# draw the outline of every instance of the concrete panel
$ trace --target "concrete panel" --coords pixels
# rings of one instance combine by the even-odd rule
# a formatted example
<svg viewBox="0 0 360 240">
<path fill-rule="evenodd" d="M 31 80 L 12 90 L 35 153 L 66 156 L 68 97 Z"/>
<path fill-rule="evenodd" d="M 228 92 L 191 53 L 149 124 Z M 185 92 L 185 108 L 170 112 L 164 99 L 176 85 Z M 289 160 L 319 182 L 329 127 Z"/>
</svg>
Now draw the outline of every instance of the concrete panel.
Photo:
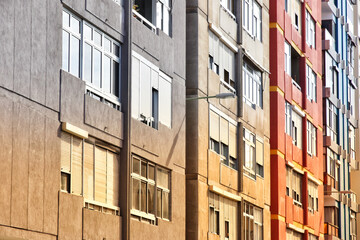
<svg viewBox="0 0 360 240">
<path fill-rule="evenodd" d="M 59 127 L 60 125 L 58 121 L 46 117 L 45 138 L 45 143 L 44 182 L 44 232 L 52 234 L 57 234 L 58 206 L 58 192 L 60 189 L 60 148 Z"/>
<path fill-rule="evenodd" d="M 208 23 L 206 18 L 201 15 L 198 15 L 198 65 L 198 73 L 197 77 L 198 85 L 199 90 L 205 93 L 207 92 L 207 77 L 209 53 L 209 42 Z"/>
<path fill-rule="evenodd" d="M 82 229 L 83 228 L 82 219 L 83 197 L 65 193 L 59 191 L 59 225 L 58 240 L 65 240 L 69 239 L 74 240 L 82 240 Z"/>
<path fill-rule="evenodd" d="M 39 231 L 43 231 L 43 216 L 44 212 L 43 208 L 44 206 L 43 202 L 44 190 L 44 163 L 45 141 L 45 117 L 34 110 L 30 110 L 30 139 L 29 162 L 29 182 L 28 205 L 28 228 L 32 230 Z"/>
<path fill-rule="evenodd" d="M 220 7 L 219 11 L 220 19 L 219 17 L 220 22 L 220 26 L 224 31 L 224 32 L 228 34 L 227 37 L 231 37 L 232 40 L 236 42 L 237 40 L 237 32 L 238 26 L 236 22 L 223 7 Z"/>
<path fill-rule="evenodd" d="M 186 71 L 185 67 L 186 65 L 186 58 L 185 54 L 186 46 L 186 29 L 185 31 L 186 23 L 186 15 L 185 0 L 177 0 L 176 5 L 177 7 L 173 9 L 172 16 L 174 20 L 173 22 L 172 35 L 173 41 L 173 45 L 176 46 L 173 51 L 174 51 L 173 59 L 174 63 L 174 72 L 181 77 L 185 79 Z"/>
<path fill-rule="evenodd" d="M 23 229 L 12 228 L 7 226 L 0 226 L 0 239 L 3 240 L 22 240 L 26 239 L 27 240 L 55 240 L 58 238 L 54 235 L 52 235 L 36 232 L 30 231 Z"/>
<path fill-rule="evenodd" d="M 159 31 L 158 39 L 161 47 L 160 56 L 159 66 L 160 70 L 164 72 L 169 75 L 172 75 L 174 71 L 174 61 L 171 59 L 174 59 L 174 43 L 173 39 L 164 33 L 160 30 Z M 180 59 L 180 56 L 176 56 L 177 59 Z M 181 46 L 176 46 L 177 50 Z"/>
<path fill-rule="evenodd" d="M 86 10 L 85 9 L 86 0 L 61 0 L 63 4 L 69 7 L 74 10 L 79 11 L 77 12 L 82 13 Z"/>
<path fill-rule="evenodd" d="M 20 104 L 16 103 L 14 105 L 13 114 L 18 117 L 13 119 L 13 135 L 12 142 L 13 140 L 12 163 L 12 181 L 11 204 L 11 226 L 22 228 L 27 228 L 28 224 L 28 190 L 29 178 L 28 180 L 29 173 L 28 169 L 29 159 L 29 140 L 30 136 L 29 127 L 29 109 Z"/>
<path fill-rule="evenodd" d="M 119 32 L 123 34 L 125 34 L 124 23 L 124 8 L 119 5 L 113 1 L 105 0 L 86 0 L 86 10 L 90 12 L 100 19 L 100 20 L 104 22 Z"/>
<path fill-rule="evenodd" d="M 44 34 L 44 29 L 46 29 L 46 24 L 47 12 L 44 6 L 43 0 L 33 0 L 32 2 L 31 31 L 31 84 L 30 95 L 31 99 L 45 105 L 45 91 L 46 83 L 45 85 L 46 71 L 46 48 L 43 46 L 46 46 L 46 34 Z"/>
<path fill-rule="evenodd" d="M 28 10 L 31 9 L 31 1 L 15 0 L 15 35 L 14 58 L 14 90 L 21 95 L 28 97 L 30 96 L 30 76 L 31 68 L 30 70 L 31 56 L 31 11 Z"/>
<path fill-rule="evenodd" d="M 8 139 L 12 139 L 12 135 L 13 109 L 13 102 L 9 99 L 5 97 L 1 96 L 0 101 L 1 111 L 0 118 L 0 155 L 1 183 L 2 182 L 0 190 L 0 224 L 10 225 L 10 215 L 11 193 L 11 186 L 12 154 L 12 142 Z"/>
<path fill-rule="evenodd" d="M 47 0 L 46 7 L 47 5 L 47 15 L 52 17 L 47 17 L 46 40 L 46 106 L 47 106 L 57 111 L 59 110 L 59 95 L 60 89 L 59 72 L 61 67 L 62 59 L 62 51 L 59 49 L 62 49 L 62 6 L 60 1 Z"/>
<path fill-rule="evenodd" d="M 102 131 L 104 131 L 114 136 L 118 137 L 122 139 L 123 137 L 123 113 L 110 107 L 91 97 L 85 94 L 85 123 L 94 127 Z"/>
<path fill-rule="evenodd" d="M 4 0 L 0 2 L 0 23 L 1 21 L 0 28 L 0 56 L 7 56 L 0 58 L 0 86 L 13 90 L 13 78 L 14 56 L 14 13 L 14 8 L 15 0 Z"/>
<path fill-rule="evenodd" d="M 198 18 L 196 13 L 187 13 L 186 20 L 187 18 L 186 25 L 186 35 L 187 33 L 186 42 L 186 79 L 187 89 L 193 89 L 197 88 L 198 84 L 198 67 L 199 63 L 197 55 L 198 55 Z"/>
<path fill-rule="evenodd" d="M 83 123 L 84 103 L 85 82 L 78 78 L 64 71 L 61 71 L 61 104 L 60 121 L 65 122 L 70 122 L 71 124 L 78 125 Z"/>
<path fill-rule="evenodd" d="M 83 240 L 98 239 L 104 239 L 121 240 L 121 217 L 115 215 L 107 214 L 92 210 L 86 209 L 84 207 L 83 212 Z"/>
</svg>

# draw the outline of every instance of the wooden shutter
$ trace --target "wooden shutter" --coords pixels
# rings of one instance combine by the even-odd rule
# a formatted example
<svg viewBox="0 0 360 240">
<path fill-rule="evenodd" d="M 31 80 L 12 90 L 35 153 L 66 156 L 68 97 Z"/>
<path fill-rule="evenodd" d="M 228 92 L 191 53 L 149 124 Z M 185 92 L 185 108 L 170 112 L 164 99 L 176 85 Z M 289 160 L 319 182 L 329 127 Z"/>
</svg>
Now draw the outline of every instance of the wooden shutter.
<svg viewBox="0 0 360 240">
<path fill-rule="evenodd" d="M 71 135 L 67 133 L 63 132 L 61 132 L 61 170 L 65 172 L 69 172 L 71 171 L 70 167 L 71 159 Z"/>
<path fill-rule="evenodd" d="M 106 169 L 107 171 L 106 162 L 106 150 L 98 147 L 96 145 L 95 150 L 95 200 L 101 202 L 106 203 Z"/>
<path fill-rule="evenodd" d="M 237 150 L 236 145 L 236 126 L 232 124 L 230 124 L 230 128 L 229 132 L 230 136 L 229 138 L 230 142 L 229 144 L 230 156 L 234 157 L 235 159 L 237 158 L 236 154 Z"/>
<path fill-rule="evenodd" d="M 82 139 L 72 136 L 72 152 L 71 182 L 71 192 L 75 194 L 81 195 L 82 193 L 82 159 L 83 143 Z"/>
<path fill-rule="evenodd" d="M 84 145 L 84 198 L 91 200 L 94 200 L 94 145 L 90 143 L 85 142 Z"/>
<path fill-rule="evenodd" d="M 119 206 L 119 156 L 116 154 L 112 152 L 108 151 L 107 154 L 107 203 L 111 205 L 118 206 Z"/>
</svg>

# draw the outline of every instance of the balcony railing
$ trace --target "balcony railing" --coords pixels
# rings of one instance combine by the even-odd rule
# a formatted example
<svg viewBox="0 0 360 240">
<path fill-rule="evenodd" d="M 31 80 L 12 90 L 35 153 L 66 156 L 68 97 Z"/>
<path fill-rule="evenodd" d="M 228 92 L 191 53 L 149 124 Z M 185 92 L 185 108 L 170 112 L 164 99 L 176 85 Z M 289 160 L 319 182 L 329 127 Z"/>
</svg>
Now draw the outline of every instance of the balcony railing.
<svg viewBox="0 0 360 240">
<path fill-rule="evenodd" d="M 339 237 L 339 228 L 336 226 L 330 223 L 325 223 L 325 234 L 332 236 Z"/>
<path fill-rule="evenodd" d="M 149 21 L 140 14 L 137 11 L 133 9 L 132 12 L 133 12 L 133 16 L 143 24 L 147 27 L 153 32 L 156 33 L 156 26 L 155 26 Z"/>
</svg>

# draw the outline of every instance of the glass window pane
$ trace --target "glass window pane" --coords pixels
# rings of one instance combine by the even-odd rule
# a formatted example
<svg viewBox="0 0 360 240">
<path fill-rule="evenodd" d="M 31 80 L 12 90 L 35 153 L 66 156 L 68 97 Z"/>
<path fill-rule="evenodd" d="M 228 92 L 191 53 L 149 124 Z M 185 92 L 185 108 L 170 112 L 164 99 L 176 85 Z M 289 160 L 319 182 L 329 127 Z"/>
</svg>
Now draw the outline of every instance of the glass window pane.
<svg viewBox="0 0 360 240">
<path fill-rule="evenodd" d="M 83 75 L 83 79 L 86 81 L 91 82 L 92 78 L 92 48 L 89 44 L 85 43 L 84 48 L 84 57 L 83 68 L 84 70 Z"/>
<path fill-rule="evenodd" d="M 141 211 L 146 212 L 147 208 L 147 203 L 146 198 L 147 196 L 146 191 L 147 193 L 146 184 L 147 186 L 146 182 L 141 182 Z"/>
<path fill-rule="evenodd" d="M 162 207 L 163 213 L 163 218 L 168 219 L 169 219 L 169 193 L 163 191 Z"/>
<path fill-rule="evenodd" d="M 148 178 L 152 180 L 155 180 L 155 167 L 153 165 L 149 165 L 148 168 L 149 174 Z"/>
<path fill-rule="evenodd" d="M 102 41 L 101 40 L 101 35 L 98 31 L 94 30 L 93 33 L 93 40 L 97 45 L 101 46 Z"/>
<path fill-rule="evenodd" d="M 70 16 L 67 12 L 63 11 L 63 26 L 68 27 L 70 27 Z"/>
<path fill-rule="evenodd" d="M 63 30 L 62 48 L 62 69 L 66 71 L 69 71 L 69 33 Z"/>
<path fill-rule="evenodd" d="M 92 28 L 90 27 L 86 24 L 84 24 L 84 38 L 88 40 L 92 40 Z"/>
<path fill-rule="evenodd" d="M 80 33 L 80 21 L 73 17 L 71 17 L 71 28 L 74 32 L 79 33 Z"/>
<path fill-rule="evenodd" d="M 70 51 L 70 57 L 71 55 L 70 62 L 70 73 L 71 73 L 76 76 L 79 77 L 79 59 L 80 51 L 79 53 L 80 47 L 80 43 L 79 39 L 78 39 L 73 36 L 71 36 Z"/>
<path fill-rule="evenodd" d="M 162 186 L 161 187 L 169 189 L 169 172 L 164 169 L 158 168 L 157 169 L 157 182 L 158 186 Z"/>
<path fill-rule="evenodd" d="M 119 46 L 114 43 L 113 44 L 113 54 L 118 57 L 120 56 L 120 50 Z"/>
<path fill-rule="evenodd" d="M 113 74 L 112 83 L 111 93 L 118 97 L 120 96 L 119 91 L 120 74 L 119 71 L 120 71 L 119 67 L 119 63 L 115 61 L 113 61 Z"/>
<path fill-rule="evenodd" d="M 162 198 L 161 189 L 157 189 L 157 212 L 156 216 L 161 218 L 162 216 L 161 212 L 162 210 L 161 205 L 162 207 Z"/>
<path fill-rule="evenodd" d="M 95 49 L 93 49 L 93 84 L 98 87 L 100 88 L 101 74 L 101 52 Z"/>
<path fill-rule="evenodd" d="M 156 202 L 154 201 L 155 195 L 155 186 L 151 184 L 148 184 L 148 212 L 152 214 L 155 214 L 155 208 L 154 204 Z"/>
<path fill-rule="evenodd" d="M 132 172 L 140 175 L 140 160 L 135 158 L 133 158 L 133 168 Z"/>
<path fill-rule="evenodd" d="M 110 93 L 111 85 L 111 59 L 107 56 L 105 54 L 104 58 L 103 71 L 103 78 L 102 87 L 105 92 Z"/>
<path fill-rule="evenodd" d="M 111 44 L 110 40 L 105 37 L 104 40 L 104 47 L 105 51 L 110 52 L 111 52 Z"/>
<path fill-rule="evenodd" d="M 141 176 L 145 177 L 146 179 L 147 175 L 147 163 L 145 162 L 141 162 Z"/>
<path fill-rule="evenodd" d="M 132 198 L 132 208 L 135 209 L 140 210 L 139 204 L 140 192 L 140 181 L 136 179 L 132 179 L 133 184 L 132 189 L 133 187 Z"/>
</svg>

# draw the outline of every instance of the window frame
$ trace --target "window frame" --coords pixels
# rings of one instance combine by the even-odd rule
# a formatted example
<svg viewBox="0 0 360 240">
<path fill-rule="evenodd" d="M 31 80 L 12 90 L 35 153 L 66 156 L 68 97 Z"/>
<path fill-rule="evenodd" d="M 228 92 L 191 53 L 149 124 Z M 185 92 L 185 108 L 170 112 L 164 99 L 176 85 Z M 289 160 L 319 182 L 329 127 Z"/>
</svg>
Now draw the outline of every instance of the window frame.
<svg viewBox="0 0 360 240">
<path fill-rule="evenodd" d="M 308 120 L 307 121 L 307 153 L 311 156 L 317 156 L 317 130 L 315 126 Z"/>
<path fill-rule="evenodd" d="M 260 4 L 255 0 L 243 0 L 243 13 L 242 11 L 243 19 L 243 28 L 254 40 L 256 39 L 262 42 L 262 8 Z M 255 6 L 258 7 L 259 11 L 259 16 L 256 16 L 255 10 Z M 254 19 L 258 20 L 256 25 L 254 23 Z"/>
<path fill-rule="evenodd" d="M 306 42 L 310 48 L 316 48 L 316 25 L 315 21 L 312 17 L 310 13 L 306 9 Z"/>
<path fill-rule="evenodd" d="M 256 136 L 249 130 L 244 127 L 243 130 L 244 153 L 244 160 L 243 169 L 246 171 L 243 173 L 251 178 L 256 179 Z M 249 150 L 252 150 L 252 154 L 248 153 L 247 152 L 247 146 Z"/>
<path fill-rule="evenodd" d="M 244 60 L 242 77 L 243 76 L 242 80 L 243 82 L 242 87 L 243 85 L 243 101 L 247 104 L 251 106 L 252 108 L 256 109 L 256 106 L 263 108 L 263 91 L 262 72 L 252 67 L 246 62 Z"/>
<path fill-rule="evenodd" d="M 306 95 L 308 100 L 312 102 L 316 102 L 317 100 L 317 76 L 316 74 L 308 64 L 306 64 Z"/>
</svg>

